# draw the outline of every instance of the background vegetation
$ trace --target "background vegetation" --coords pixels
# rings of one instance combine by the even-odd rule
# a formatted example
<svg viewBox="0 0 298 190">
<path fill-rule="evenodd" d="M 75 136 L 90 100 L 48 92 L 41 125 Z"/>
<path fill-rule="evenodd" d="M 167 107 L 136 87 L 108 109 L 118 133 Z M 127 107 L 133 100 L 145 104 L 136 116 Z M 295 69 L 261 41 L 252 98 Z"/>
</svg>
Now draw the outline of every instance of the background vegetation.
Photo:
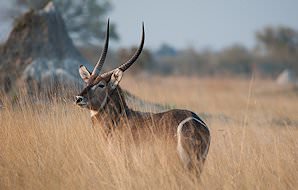
<svg viewBox="0 0 298 190">
<path fill-rule="evenodd" d="M 250 77 L 253 72 L 259 76 L 265 78 L 274 78 L 285 69 L 289 69 L 298 74 L 298 30 L 285 26 L 267 26 L 255 32 L 256 47 L 249 49 L 240 44 L 232 44 L 228 47 L 217 51 L 210 49 L 197 50 L 191 47 L 184 49 L 177 49 L 170 44 L 163 44 L 157 49 L 146 49 L 139 60 L 136 70 L 142 70 L 150 73 L 169 74 L 177 74 L 205 76 L 215 75 L 238 76 Z M 101 1 L 93 0 L 84 1 L 78 0 L 73 1 L 67 0 L 53 0 L 54 3 L 61 13 L 67 27 L 68 31 L 74 42 L 80 49 L 90 62 L 95 63 L 98 58 L 99 47 L 101 47 L 101 41 L 104 37 L 106 21 L 106 15 L 112 11 L 113 6 L 110 1 L 105 0 Z M 50 0 L 14 0 L 15 4 L 8 13 L 14 17 L 18 17 L 22 13 L 29 9 L 33 9 L 37 10 L 43 7 Z M 114 51 L 109 50 L 110 68 L 115 66 L 120 62 L 126 61 L 137 47 L 127 47 L 114 50 Z M 111 39 L 117 40 L 120 38 L 117 32 L 115 24 L 111 24 Z"/>
</svg>

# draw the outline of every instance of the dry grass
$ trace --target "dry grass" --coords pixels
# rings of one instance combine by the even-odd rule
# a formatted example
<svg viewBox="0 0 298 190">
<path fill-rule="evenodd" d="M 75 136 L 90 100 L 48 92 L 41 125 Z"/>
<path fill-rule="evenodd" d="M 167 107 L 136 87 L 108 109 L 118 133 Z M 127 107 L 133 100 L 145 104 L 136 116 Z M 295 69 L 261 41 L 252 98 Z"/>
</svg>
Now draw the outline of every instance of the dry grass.
<svg viewBox="0 0 298 190">
<path fill-rule="evenodd" d="M 200 182 L 194 175 L 184 170 L 177 157 L 174 145 L 162 139 L 153 137 L 136 145 L 130 137 L 117 134 L 109 140 L 105 140 L 101 133 L 91 128 L 91 123 L 88 112 L 72 105 L 61 102 L 54 102 L 48 105 L 39 105 L 35 103 L 23 104 L 19 107 L 12 107 L 8 106 L 0 112 L 0 189 L 298 189 L 298 93 L 290 89 L 281 89 L 269 81 L 253 81 L 222 79 L 173 78 L 148 78 L 140 77 L 136 79 L 125 76 L 122 82 L 122 87 L 128 89 L 134 94 L 144 99 L 152 102 L 167 103 L 177 107 L 190 109 L 198 113 L 207 112 L 213 115 L 225 115 L 230 119 L 223 119 L 219 117 L 209 117 L 207 121 L 211 131 L 212 139 L 210 150 Z"/>
</svg>

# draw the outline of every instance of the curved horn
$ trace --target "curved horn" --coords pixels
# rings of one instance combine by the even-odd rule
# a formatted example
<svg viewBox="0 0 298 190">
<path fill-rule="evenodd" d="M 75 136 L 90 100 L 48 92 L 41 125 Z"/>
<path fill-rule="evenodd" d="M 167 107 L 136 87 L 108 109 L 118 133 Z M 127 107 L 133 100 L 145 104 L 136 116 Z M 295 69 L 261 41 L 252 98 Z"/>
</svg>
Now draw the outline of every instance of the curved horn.
<svg viewBox="0 0 298 190">
<path fill-rule="evenodd" d="M 133 56 L 126 62 L 118 67 L 117 69 L 119 69 L 124 72 L 126 70 L 135 62 L 141 53 L 144 45 L 145 35 L 144 27 L 144 23 L 142 23 L 142 37 L 141 42 L 137 50 Z M 115 69 L 113 70 L 112 70 L 108 72 L 102 74 L 101 77 L 104 78 L 108 77 L 109 76 L 113 73 Z"/>
<path fill-rule="evenodd" d="M 108 49 L 109 39 L 109 18 L 108 20 L 106 33 L 105 42 L 104 49 L 103 49 L 100 57 L 92 72 L 92 75 L 99 75 L 100 72 L 104 63 Z"/>
<path fill-rule="evenodd" d="M 144 23 L 142 23 L 142 37 L 141 42 L 138 49 L 137 50 L 131 59 L 130 59 L 125 63 L 118 67 L 118 68 L 124 72 L 126 70 L 135 62 L 141 53 L 143 48 L 145 37 L 144 27 Z"/>
</svg>

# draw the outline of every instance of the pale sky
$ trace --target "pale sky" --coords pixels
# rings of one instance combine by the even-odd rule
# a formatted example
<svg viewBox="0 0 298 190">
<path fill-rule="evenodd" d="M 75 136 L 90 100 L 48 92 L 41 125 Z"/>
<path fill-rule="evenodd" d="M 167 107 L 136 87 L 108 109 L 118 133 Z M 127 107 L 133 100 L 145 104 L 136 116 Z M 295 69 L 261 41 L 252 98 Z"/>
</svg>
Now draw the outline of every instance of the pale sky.
<svg viewBox="0 0 298 190">
<path fill-rule="evenodd" d="M 279 25 L 290 26 L 298 31 L 298 0 L 146 0 L 111 0 L 114 9 L 107 16 L 117 26 L 117 30 L 121 40 L 117 42 L 111 42 L 111 47 L 128 47 L 139 44 L 140 40 L 141 26 L 142 21 L 144 21 L 146 34 L 145 47 L 157 49 L 163 43 L 167 43 L 177 48 L 182 48 L 193 47 L 197 49 L 211 48 L 217 50 L 236 43 L 245 45 L 250 48 L 255 45 L 255 32 L 269 25 L 277 26 Z M 5 23 L 1 21 L 0 26 L 0 40 L 6 37 L 9 31 Z M 1 10 L 0 17 L 4 15 L 7 1 L 0 0 Z"/>
<path fill-rule="evenodd" d="M 116 23 L 121 40 L 117 42 L 117 46 L 129 46 L 136 45 L 140 42 L 141 22 L 145 22 L 146 39 L 145 46 L 151 48 L 156 48 L 163 43 L 168 43 L 178 48 L 193 47 L 199 49 L 206 48 L 219 49 L 237 43 L 243 44 L 251 49 L 255 44 L 255 32 L 269 25 L 277 26 L 281 25 L 293 27 L 298 31 L 298 0 L 150 0 L 146 1 L 142 0 L 111 0 L 112 4 L 114 8 L 109 16 L 112 22 Z"/>
</svg>

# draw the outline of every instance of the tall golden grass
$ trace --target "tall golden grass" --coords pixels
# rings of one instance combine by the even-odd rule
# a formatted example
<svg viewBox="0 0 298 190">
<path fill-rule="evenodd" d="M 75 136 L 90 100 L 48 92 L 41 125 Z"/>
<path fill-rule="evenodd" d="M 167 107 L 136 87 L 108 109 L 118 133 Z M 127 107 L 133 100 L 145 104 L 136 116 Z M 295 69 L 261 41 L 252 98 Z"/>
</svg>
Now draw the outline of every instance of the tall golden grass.
<svg viewBox="0 0 298 190">
<path fill-rule="evenodd" d="M 116 133 L 109 139 L 104 138 L 103 134 L 91 127 L 89 112 L 73 105 L 62 101 L 56 101 L 46 104 L 40 104 L 35 101 L 22 101 L 21 105 L 10 106 L 3 96 L 5 107 L 0 112 L 0 189 L 298 189 L 298 95 L 293 89 L 287 88 L 281 89 L 270 81 L 218 79 L 206 79 L 175 77 L 164 78 L 158 77 L 150 78 L 140 77 L 134 78 L 127 76 L 122 80 L 122 87 L 147 101 L 161 103 L 166 103 L 174 107 L 190 109 L 198 113 L 208 112 L 207 122 L 211 132 L 212 139 L 209 154 L 201 178 L 197 179 L 194 174 L 184 169 L 178 158 L 174 144 L 156 136 L 151 137 L 137 144 L 128 136 Z"/>
</svg>

